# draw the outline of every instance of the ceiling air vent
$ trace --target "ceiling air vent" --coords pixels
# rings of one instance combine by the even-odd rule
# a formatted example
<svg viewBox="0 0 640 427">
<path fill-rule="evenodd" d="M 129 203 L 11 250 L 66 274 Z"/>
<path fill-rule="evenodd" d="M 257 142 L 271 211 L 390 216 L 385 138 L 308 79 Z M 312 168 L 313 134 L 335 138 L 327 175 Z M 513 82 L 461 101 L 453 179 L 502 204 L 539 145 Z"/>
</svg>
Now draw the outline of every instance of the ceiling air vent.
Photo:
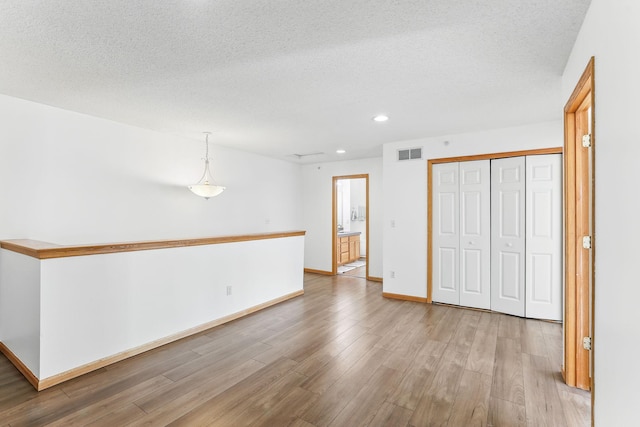
<svg viewBox="0 0 640 427">
<path fill-rule="evenodd" d="M 323 152 L 310 152 L 312 153 L 307 153 L 299 154 L 295 153 L 290 155 L 290 157 L 294 157 L 298 159 L 302 159 L 306 157 L 312 156 L 316 156 L 326 154 Z"/>
<path fill-rule="evenodd" d="M 422 159 L 422 149 L 420 148 L 410 148 L 412 149 L 408 149 L 398 150 L 398 161 L 409 160 Z"/>
</svg>

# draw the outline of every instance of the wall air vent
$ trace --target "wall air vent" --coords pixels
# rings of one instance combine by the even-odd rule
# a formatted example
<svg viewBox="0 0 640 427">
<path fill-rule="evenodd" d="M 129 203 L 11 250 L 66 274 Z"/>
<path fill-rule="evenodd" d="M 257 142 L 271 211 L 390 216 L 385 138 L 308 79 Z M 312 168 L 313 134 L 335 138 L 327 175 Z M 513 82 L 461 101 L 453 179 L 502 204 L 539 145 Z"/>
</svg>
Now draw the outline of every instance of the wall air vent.
<svg viewBox="0 0 640 427">
<path fill-rule="evenodd" d="M 422 159 L 422 149 L 420 148 L 413 148 L 409 149 L 405 149 L 399 150 L 397 151 L 398 155 L 398 161 L 409 160 Z"/>
</svg>

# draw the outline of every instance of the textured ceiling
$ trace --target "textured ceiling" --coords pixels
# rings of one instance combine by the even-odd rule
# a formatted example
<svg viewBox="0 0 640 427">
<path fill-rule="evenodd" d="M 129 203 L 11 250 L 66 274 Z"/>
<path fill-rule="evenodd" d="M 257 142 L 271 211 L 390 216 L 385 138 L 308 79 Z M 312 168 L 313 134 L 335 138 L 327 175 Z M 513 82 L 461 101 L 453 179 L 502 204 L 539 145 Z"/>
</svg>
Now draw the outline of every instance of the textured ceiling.
<svg viewBox="0 0 640 427">
<path fill-rule="evenodd" d="M 408 139 L 551 120 L 561 117 L 560 77 L 590 0 L 178 0 L 173 1 L 73 0 L 0 0 L 0 93 L 148 128 L 201 140 L 201 131 L 213 131 L 213 143 L 298 162 L 323 161 L 380 155 L 382 143 Z M 380 112 L 391 116 L 387 123 L 375 123 L 370 119 Z M 296 159 L 292 154 L 328 153 Z M 334 153 L 338 147 L 348 150 L 342 157 Z"/>
</svg>

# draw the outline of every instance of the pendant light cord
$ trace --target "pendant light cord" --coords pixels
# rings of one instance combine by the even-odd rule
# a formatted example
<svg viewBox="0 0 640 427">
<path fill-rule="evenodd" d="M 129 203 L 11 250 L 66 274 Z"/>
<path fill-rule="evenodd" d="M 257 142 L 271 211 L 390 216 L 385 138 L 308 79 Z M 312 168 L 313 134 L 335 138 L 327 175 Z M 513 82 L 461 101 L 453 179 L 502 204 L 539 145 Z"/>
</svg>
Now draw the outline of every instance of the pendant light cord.
<svg viewBox="0 0 640 427">
<path fill-rule="evenodd" d="M 213 178 L 210 171 L 209 166 L 209 141 L 208 143 L 209 132 L 205 132 L 205 140 L 206 148 L 204 162 L 205 160 L 205 168 L 203 174 L 198 182 L 200 182 L 204 181 L 205 184 L 210 184 L 209 179 L 210 178 L 212 183 L 213 182 Z"/>
<path fill-rule="evenodd" d="M 206 142 L 206 155 L 205 160 L 208 164 L 209 156 L 209 145 L 208 141 L 209 133 L 205 133 Z"/>
</svg>

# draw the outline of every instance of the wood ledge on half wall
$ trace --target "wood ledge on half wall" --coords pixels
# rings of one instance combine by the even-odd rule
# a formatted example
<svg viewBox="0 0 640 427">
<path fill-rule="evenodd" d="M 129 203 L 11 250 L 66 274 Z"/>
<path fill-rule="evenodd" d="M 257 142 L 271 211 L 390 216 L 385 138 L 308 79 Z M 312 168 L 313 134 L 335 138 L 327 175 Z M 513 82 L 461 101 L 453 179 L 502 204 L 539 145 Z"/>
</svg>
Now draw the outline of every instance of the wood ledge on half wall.
<svg viewBox="0 0 640 427">
<path fill-rule="evenodd" d="M 173 240 L 142 241 L 136 242 L 78 245 L 62 245 L 27 239 L 15 239 L 0 241 L 0 248 L 8 250 L 39 259 L 47 259 L 68 257 L 126 252 L 206 245 L 270 239 L 304 236 L 307 232 L 298 230 L 292 231 L 237 235 Z"/>
</svg>

